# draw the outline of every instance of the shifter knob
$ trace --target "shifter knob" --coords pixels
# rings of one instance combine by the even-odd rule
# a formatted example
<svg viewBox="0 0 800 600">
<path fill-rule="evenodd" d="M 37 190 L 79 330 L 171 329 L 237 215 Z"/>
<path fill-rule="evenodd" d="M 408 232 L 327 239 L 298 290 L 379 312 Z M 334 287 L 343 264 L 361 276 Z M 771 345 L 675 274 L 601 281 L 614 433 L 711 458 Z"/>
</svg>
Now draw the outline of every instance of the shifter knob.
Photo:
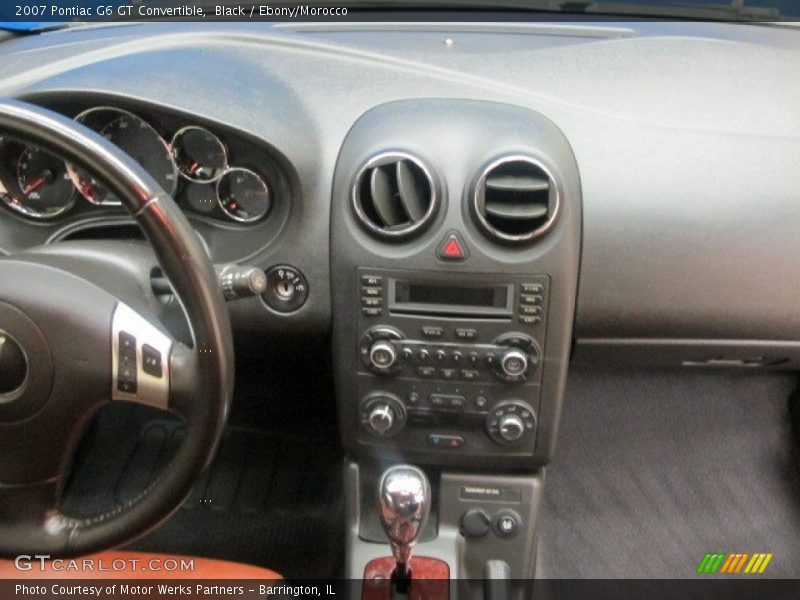
<svg viewBox="0 0 800 600">
<path fill-rule="evenodd" d="M 424 472 L 416 467 L 408 465 L 392 466 L 384 472 L 380 480 L 378 494 L 378 507 L 379 519 L 389 539 L 392 551 L 400 571 L 405 571 L 413 551 L 413 547 L 420 537 L 429 516 L 431 503 L 431 491 L 429 482 Z"/>
</svg>

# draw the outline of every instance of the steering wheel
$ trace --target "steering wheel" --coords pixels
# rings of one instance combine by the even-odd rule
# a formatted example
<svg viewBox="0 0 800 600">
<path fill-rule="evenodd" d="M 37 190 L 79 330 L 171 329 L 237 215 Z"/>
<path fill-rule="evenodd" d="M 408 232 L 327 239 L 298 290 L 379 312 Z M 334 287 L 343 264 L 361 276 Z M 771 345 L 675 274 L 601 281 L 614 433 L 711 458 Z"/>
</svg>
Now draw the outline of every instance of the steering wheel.
<svg viewBox="0 0 800 600">
<path fill-rule="evenodd" d="M 0 134 L 33 144 L 95 174 L 121 202 L 144 232 L 185 313 L 191 331 L 192 347 L 185 345 L 108 291 L 68 270 L 21 255 L 0 258 L 0 555 L 40 553 L 72 557 L 121 545 L 157 526 L 180 506 L 214 455 L 225 425 L 233 391 L 234 368 L 232 334 L 227 310 L 211 263 L 194 230 L 169 195 L 130 157 L 90 130 L 58 114 L 24 102 L 0 99 Z M 84 432 L 98 408 L 115 401 L 139 402 L 178 414 L 185 422 L 186 436 L 168 468 L 137 499 L 110 512 L 90 518 L 71 518 L 59 509 L 72 457 Z"/>
</svg>

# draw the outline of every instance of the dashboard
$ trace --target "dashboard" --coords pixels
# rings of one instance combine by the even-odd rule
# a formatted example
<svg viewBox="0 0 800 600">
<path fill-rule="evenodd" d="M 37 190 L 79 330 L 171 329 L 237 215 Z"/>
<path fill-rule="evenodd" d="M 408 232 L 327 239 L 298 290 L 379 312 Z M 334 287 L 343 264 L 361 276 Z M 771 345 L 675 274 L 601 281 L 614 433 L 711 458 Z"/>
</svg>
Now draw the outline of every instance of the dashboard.
<svg viewBox="0 0 800 600">
<path fill-rule="evenodd" d="M 0 92 L 50 107 L 71 117 L 89 116 L 94 129 L 117 137 L 133 123 L 146 138 L 152 173 L 170 187 L 216 262 L 248 262 L 267 269 L 283 265 L 296 269 L 308 283 L 308 301 L 285 313 L 256 298 L 230 305 L 235 328 L 253 333 L 330 332 L 335 307 L 331 301 L 340 276 L 331 263 L 342 249 L 353 244 L 401 267 L 419 251 L 419 242 L 439 243 L 442 221 L 429 224 L 422 238 L 379 242 L 347 220 L 349 237 L 332 239 L 332 214 L 345 205 L 352 214 L 352 179 L 364 163 L 382 153 L 403 152 L 430 165 L 441 200 L 468 213 L 471 186 L 491 159 L 516 150 L 515 143 L 496 137 L 497 151 L 467 160 L 472 135 L 491 139 L 495 124 L 465 122 L 460 107 L 429 127 L 448 134 L 449 148 L 439 152 L 421 138 L 391 139 L 388 121 L 372 120 L 366 144 L 343 176 L 341 158 L 354 125 L 376 108 L 410 100 L 442 99 L 466 106 L 475 101 L 520 108 L 556 126 L 574 155 L 582 213 L 573 334 L 573 359 L 701 364 L 716 361 L 790 369 L 800 364 L 798 303 L 800 190 L 800 83 L 793 75 L 800 45 L 795 29 L 754 25 L 639 22 L 623 23 L 454 24 L 199 24 L 162 23 L 91 26 L 4 41 L 0 48 Z M 64 239 L 135 236 L 119 207 L 87 200 L 81 175 L 29 148 L 3 142 L 0 169 L 3 191 L 0 249 L 7 254 Z M 548 234 L 538 245 L 521 249 L 483 236 L 480 223 L 460 229 L 472 264 L 521 266 L 558 237 Z M 198 181 L 193 182 L 184 144 L 199 143 L 209 160 Z M 232 208 L 228 181 L 247 188 L 255 206 Z M 431 105 L 422 104 L 401 126 L 416 131 Z M 688 51 L 698 58 L 689 67 L 682 61 Z M 53 191 L 52 202 L 30 197 Z M 440 272 L 453 271 L 453 265 L 435 265 Z"/>
</svg>

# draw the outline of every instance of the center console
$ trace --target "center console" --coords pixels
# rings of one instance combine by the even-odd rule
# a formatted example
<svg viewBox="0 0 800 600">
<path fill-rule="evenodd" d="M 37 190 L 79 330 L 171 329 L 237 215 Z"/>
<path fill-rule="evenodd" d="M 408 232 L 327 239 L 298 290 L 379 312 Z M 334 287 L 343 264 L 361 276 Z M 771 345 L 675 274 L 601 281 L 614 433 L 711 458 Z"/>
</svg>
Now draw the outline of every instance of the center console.
<svg viewBox="0 0 800 600">
<path fill-rule="evenodd" d="M 358 355 L 359 443 L 379 447 L 391 442 L 392 447 L 412 451 L 423 448 L 482 456 L 533 455 L 536 439 L 536 417 L 538 413 L 546 334 L 549 283 L 547 275 L 515 277 L 483 273 L 468 278 L 463 274 L 360 268 L 355 303 L 362 305 L 356 319 L 359 336 L 355 350 Z"/>
<path fill-rule="evenodd" d="M 562 132 L 543 115 L 510 105 L 450 99 L 422 99 L 389 103 L 369 111 L 354 124 L 341 147 L 334 180 L 331 221 L 331 250 L 334 369 L 341 439 L 351 459 L 347 469 L 349 516 L 348 576 L 360 578 L 367 562 L 386 556 L 385 536 L 375 521 L 375 473 L 400 462 L 423 468 L 431 480 L 433 499 L 430 523 L 419 545 L 419 554 L 445 561 L 453 578 L 481 578 L 485 563 L 506 564 L 512 578 L 529 578 L 533 574 L 537 508 L 541 500 L 543 472 L 554 446 L 571 345 L 580 252 L 581 218 L 580 186 L 575 158 Z"/>
</svg>

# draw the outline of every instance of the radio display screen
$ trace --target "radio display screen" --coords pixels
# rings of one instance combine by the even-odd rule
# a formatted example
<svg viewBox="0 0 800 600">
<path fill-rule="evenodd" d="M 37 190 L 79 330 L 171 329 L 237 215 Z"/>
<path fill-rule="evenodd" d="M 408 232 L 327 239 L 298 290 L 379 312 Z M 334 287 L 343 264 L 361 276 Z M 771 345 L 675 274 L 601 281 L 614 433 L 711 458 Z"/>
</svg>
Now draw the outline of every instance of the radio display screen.
<svg viewBox="0 0 800 600">
<path fill-rule="evenodd" d="M 469 286 L 465 285 L 394 280 L 393 287 L 394 293 L 392 310 L 402 312 L 461 313 L 467 312 L 476 314 L 491 313 L 497 315 L 509 312 L 510 284 Z"/>
<path fill-rule="evenodd" d="M 491 288 L 456 287 L 416 284 L 408 284 L 408 302 L 428 304 L 441 304 L 463 306 L 490 307 L 498 306 L 495 302 L 495 289 Z M 505 298 L 503 298 L 500 306 L 505 306 Z"/>
</svg>

